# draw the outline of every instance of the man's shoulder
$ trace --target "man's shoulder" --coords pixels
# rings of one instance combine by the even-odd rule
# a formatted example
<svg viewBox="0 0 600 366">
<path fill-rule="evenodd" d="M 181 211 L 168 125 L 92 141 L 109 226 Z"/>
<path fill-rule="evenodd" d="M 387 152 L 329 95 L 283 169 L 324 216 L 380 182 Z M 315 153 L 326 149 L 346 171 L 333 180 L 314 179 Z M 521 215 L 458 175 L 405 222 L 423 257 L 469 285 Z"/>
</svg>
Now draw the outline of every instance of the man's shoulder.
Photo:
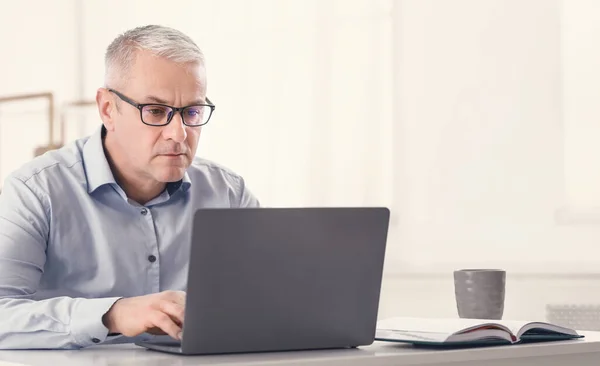
<svg viewBox="0 0 600 366">
<path fill-rule="evenodd" d="M 227 199 L 231 207 L 260 207 L 260 202 L 247 187 L 245 181 L 240 174 L 225 166 L 210 160 L 196 157 L 188 170 L 188 175 L 190 176 L 193 186 L 198 183 L 198 187 L 211 187 L 213 193 L 218 192 L 220 198 Z M 205 188 L 200 189 L 206 192 Z"/>
<path fill-rule="evenodd" d="M 208 178 L 223 178 L 229 181 L 233 180 L 237 183 L 242 179 L 241 175 L 240 175 L 228 167 L 208 159 L 197 157 L 195 157 L 193 161 L 188 170 L 188 174 L 194 175 L 195 174 L 200 174 L 204 175 Z"/>
<path fill-rule="evenodd" d="M 81 150 L 87 138 L 83 138 L 75 141 L 55 150 L 48 151 L 43 154 L 32 159 L 11 173 L 9 176 L 20 180 L 25 183 L 34 180 L 45 180 L 57 175 L 61 175 L 66 173 L 66 171 L 70 171 L 74 168 L 80 168 L 82 164 L 82 157 Z"/>
</svg>

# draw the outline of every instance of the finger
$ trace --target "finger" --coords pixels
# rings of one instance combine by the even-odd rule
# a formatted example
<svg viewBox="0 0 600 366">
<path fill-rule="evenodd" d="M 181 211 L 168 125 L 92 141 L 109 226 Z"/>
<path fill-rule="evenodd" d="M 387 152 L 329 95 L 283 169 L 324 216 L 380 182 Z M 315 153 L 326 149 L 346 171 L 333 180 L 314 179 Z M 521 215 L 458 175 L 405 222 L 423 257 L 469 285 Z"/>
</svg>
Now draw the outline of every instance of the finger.
<svg viewBox="0 0 600 366">
<path fill-rule="evenodd" d="M 162 312 L 158 311 L 153 314 L 153 321 L 154 325 L 173 338 L 181 341 L 181 328 L 172 320 L 170 316 Z"/>
<path fill-rule="evenodd" d="M 166 333 L 159 328 L 157 327 L 151 327 L 153 328 L 150 328 L 145 332 L 153 335 L 166 335 Z"/>
<path fill-rule="evenodd" d="M 168 299 L 179 304 L 183 306 L 185 305 L 186 297 L 186 292 L 182 291 L 171 291 L 168 295 Z"/>
<path fill-rule="evenodd" d="M 182 325 L 184 321 L 185 311 L 184 306 L 174 302 L 167 301 L 163 301 L 160 306 L 160 310 L 171 317 L 175 321 L 180 325 Z"/>
</svg>

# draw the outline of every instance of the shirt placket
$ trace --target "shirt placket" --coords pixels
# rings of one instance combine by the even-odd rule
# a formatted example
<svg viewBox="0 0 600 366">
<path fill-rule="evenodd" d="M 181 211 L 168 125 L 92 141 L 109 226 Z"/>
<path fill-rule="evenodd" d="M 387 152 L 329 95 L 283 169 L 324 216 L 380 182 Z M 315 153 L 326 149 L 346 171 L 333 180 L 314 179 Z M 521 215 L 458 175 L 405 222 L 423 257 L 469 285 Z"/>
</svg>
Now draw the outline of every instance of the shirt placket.
<svg viewBox="0 0 600 366">
<path fill-rule="evenodd" d="M 146 256 L 148 280 L 147 283 L 149 287 L 149 293 L 156 293 L 160 291 L 160 259 L 158 247 L 158 240 L 155 228 L 154 217 L 151 209 L 147 207 L 140 207 L 139 210 L 140 214 L 145 222 L 146 229 L 144 231 L 144 235 L 147 251 Z"/>
</svg>

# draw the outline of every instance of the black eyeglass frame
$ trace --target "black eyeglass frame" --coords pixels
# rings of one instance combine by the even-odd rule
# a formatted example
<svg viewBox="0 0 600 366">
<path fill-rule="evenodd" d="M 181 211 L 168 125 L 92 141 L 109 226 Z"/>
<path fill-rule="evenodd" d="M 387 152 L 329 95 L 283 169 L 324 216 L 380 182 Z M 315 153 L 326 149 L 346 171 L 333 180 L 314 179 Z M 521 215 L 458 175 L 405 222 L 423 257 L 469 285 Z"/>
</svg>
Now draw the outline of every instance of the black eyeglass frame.
<svg viewBox="0 0 600 366">
<path fill-rule="evenodd" d="M 203 103 L 190 105 L 178 108 L 173 106 L 157 103 L 140 103 L 136 102 L 130 98 L 115 90 L 111 88 L 107 88 L 108 91 L 113 93 L 125 102 L 138 109 L 140 113 L 140 119 L 143 124 L 150 126 L 159 127 L 168 125 L 170 123 L 177 112 L 181 115 L 184 125 L 191 127 L 200 127 L 206 125 L 210 119 L 216 107 L 209 99 L 208 96 L 206 99 L 207 103 Z M 156 106 L 167 107 L 173 110 L 173 113 L 168 117 L 166 122 L 162 124 L 151 124 L 144 122 L 143 117 L 143 108 L 147 106 Z M 206 121 L 201 124 L 187 124 L 183 112 L 184 110 L 191 107 L 195 107 L 196 106 L 205 106 L 210 107 L 210 113 Z"/>
</svg>

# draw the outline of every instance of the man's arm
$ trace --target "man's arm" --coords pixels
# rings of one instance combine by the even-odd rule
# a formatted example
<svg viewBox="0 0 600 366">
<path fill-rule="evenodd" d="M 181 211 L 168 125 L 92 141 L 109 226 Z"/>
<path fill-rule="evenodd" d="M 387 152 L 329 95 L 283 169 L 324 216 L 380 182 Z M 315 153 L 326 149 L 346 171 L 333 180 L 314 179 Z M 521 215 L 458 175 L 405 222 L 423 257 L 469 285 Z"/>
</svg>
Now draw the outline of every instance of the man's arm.
<svg viewBox="0 0 600 366">
<path fill-rule="evenodd" d="M 35 192 L 26 184 L 16 177 L 8 177 L 0 195 L 0 349 L 39 348 L 80 348 L 104 341 L 109 331 L 102 322 L 102 317 L 119 298 L 88 299 L 61 297 L 38 301 L 33 300 L 43 273 L 46 256 L 46 248 L 50 230 L 49 223 L 49 204 L 39 192 Z"/>
<path fill-rule="evenodd" d="M 80 348 L 103 342 L 107 338 L 109 331 L 131 337 L 147 332 L 155 334 L 167 334 L 176 339 L 180 339 L 184 315 L 185 293 L 180 291 L 165 291 L 160 293 L 128 298 L 111 297 L 94 299 L 59 297 L 36 301 L 34 297 L 44 270 L 47 244 L 50 232 L 49 203 L 44 196 L 19 179 L 11 177 L 6 182 L 0 198 L 0 349 L 14 349 L 35 348 L 58 349 Z"/>
</svg>

